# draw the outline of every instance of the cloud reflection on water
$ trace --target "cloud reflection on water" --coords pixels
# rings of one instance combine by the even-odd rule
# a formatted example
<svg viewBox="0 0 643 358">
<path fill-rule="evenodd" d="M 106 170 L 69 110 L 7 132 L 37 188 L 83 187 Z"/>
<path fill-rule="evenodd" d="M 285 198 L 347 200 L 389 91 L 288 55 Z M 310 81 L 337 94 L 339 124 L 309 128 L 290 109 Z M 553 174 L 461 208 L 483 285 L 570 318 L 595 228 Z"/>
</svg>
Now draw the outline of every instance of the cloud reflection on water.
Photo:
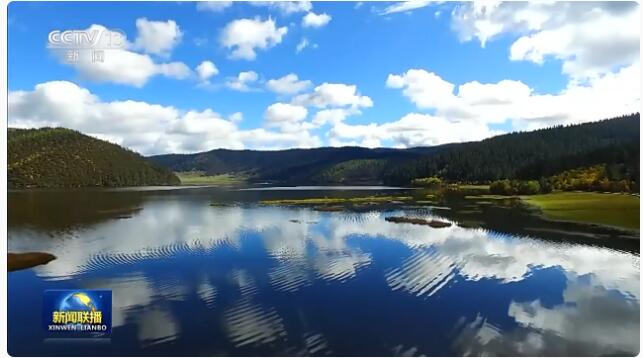
<svg viewBox="0 0 643 358">
<path fill-rule="evenodd" d="M 397 224 L 384 221 L 385 216 L 405 213 L 321 213 L 306 209 L 289 209 L 273 207 L 210 207 L 201 202 L 152 202 L 131 219 L 102 222 L 53 239 L 32 228 L 9 228 L 9 250 L 39 250 L 53 253 L 59 259 L 33 270 L 44 280 L 62 280 L 81 277 L 116 267 L 132 267 L 128 276 L 92 281 L 92 287 L 111 287 L 114 291 L 114 327 L 122 326 L 131 321 L 138 321 L 138 337 L 143 342 L 157 344 L 181 334 L 169 302 L 183 300 L 194 293 L 207 308 L 223 310 L 221 319 L 231 343 L 236 346 L 270 343 L 290 335 L 278 308 L 256 298 L 259 290 L 271 290 L 295 294 L 319 282 L 348 284 L 376 262 L 375 255 L 351 240 L 385 240 L 402 245 L 410 253 L 396 266 L 384 267 L 382 274 L 390 290 L 426 298 L 449 286 L 456 279 L 472 282 L 491 279 L 500 284 L 515 283 L 527 280 L 535 269 L 556 268 L 564 272 L 567 280 L 563 303 L 552 307 L 545 306 L 539 301 L 512 301 L 506 312 L 518 327 L 510 331 L 500 328 L 481 315 L 465 324 L 454 345 L 460 354 L 538 354 L 574 352 L 638 352 L 639 256 L 598 247 L 558 243 L 454 226 L 438 229 L 417 225 Z M 202 272 L 198 282 L 186 282 L 178 272 L 152 278 L 149 273 L 137 271 L 140 263 L 163 259 L 187 256 L 196 263 L 202 257 L 204 267 L 213 267 L 213 256 L 225 249 L 244 256 L 248 237 L 259 238 L 265 259 L 271 260 L 263 278 L 240 261 L 221 272 Z M 310 331 L 301 337 L 300 352 L 330 351 L 329 344 L 321 333 Z M 421 348 L 399 345 L 390 350 L 415 354 L 423 354 Z M 237 298 L 222 305 L 222 291 L 236 290 Z M 216 285 L 218 274 L 225 274 L 225 280 Z M 416 215 L 432 216 L 427 211 Z"/>
<path fill-rule="evenodd" d="M 639 315 L 640 306 L 638 301 L 624 299 L 619 292 L 611 291 L 590 281 L 584 283 L 576 277 L 568 277 L 568 287 L 563 291 L 564 302 L 548 308 L 539 300 L 521 302 L 511 301 L 507 314 L 514 319 L 518 326 L 512 330 L 501 331 L 480 316 L 466 326 L 455 341 L 455 346 L 462 355 L 484 356 L 489 355 L 525 355 L 529 356 L 540 355 L 629 355 L 639 351 L 639 332 L 640 328 Z"/>
</svg>

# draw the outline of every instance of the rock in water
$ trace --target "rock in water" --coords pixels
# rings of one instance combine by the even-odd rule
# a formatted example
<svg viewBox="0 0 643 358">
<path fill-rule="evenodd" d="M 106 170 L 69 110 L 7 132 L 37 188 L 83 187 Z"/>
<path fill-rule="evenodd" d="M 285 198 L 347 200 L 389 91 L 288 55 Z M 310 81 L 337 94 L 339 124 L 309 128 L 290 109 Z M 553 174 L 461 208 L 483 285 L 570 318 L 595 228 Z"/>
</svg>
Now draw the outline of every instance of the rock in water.
<svg viewBox="0 0 643 358">
<path fill-rule="evenodd" d="M 57 257 L 49 253 L 39 252 L 28 252 L 26 253 L 8 253 L 7 258 L 7 265 L 8 271 L 13 271 L 22 269 L 29 268 L 43 264 L 46 264 L 53 260 Z"/>
</svg>

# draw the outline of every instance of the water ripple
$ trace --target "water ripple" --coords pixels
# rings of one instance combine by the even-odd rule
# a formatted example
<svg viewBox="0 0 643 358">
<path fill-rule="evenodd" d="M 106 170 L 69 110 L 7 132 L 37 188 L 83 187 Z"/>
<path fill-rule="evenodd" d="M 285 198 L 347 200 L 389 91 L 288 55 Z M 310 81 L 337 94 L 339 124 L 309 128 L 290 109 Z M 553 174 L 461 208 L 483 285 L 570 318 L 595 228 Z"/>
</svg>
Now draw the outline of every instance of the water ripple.
<svg viewBox="0 0 643 358">
<path fill-rule="evenodd" d="M 230 339 L 233 344 L 238 347 L 251 344 L 263 344 L 271 342 L 281 337 L 285 336 L 286 332 L 283 323 L 282 319 L 272 307 L 266 308 L 252 302 L 247 298 L 243 298 L 224 313 L 228 334 Z"/>
<path fill-rule="evenodd" d="M 305 351 L 305 355 L 312 356 L 328 355 L 332 355 L 332 350 L 329 348 L 328 343 L 324 336 L 322 334 L 309 332 L 304 334 L 303 339 L 304 337 Z"/>
<path fill-rule="evenodd" d="M 455 277 L 457 265 L 450 257 L 442 255 L 435 251 L 429 252 L 421 251 L 415 253 L 410 257 L 406 259 L 400 268 L 392 270 L 386 274 L 386 278 L 389 285 L 392 290 L 404 290 L 417 296 L 431 296 L 447 284 Z"/>
<path fill-rule="evenodd" d="M 298 264 L 285 263 L 273 269 L 269 274 L 271 286 L 276 290 L 280 291 L 291 292 L 297 291 L 301 288 L 310 285 L 311 283 L 305 266 Z"/>
<path fill-rule="evenodd" d="M 216 287 L 212 286 L 209 282 L 203 282 L 197 289 L 196 294 L 201 298 L 208 308 L 213 308 L 218 293 Z"/>
<path fill-rule="evenodd" d="M 313 266 L 317 272 L 317 276 L 323 280 L 344 282 L 349 279 L 354 277 L 359 269 L 364 267 L 370 264 L 372 260 L 371 255 L 365 253 L 355 252 L 327 253 L 322 252 L 313 260 Z"/>
</svg>

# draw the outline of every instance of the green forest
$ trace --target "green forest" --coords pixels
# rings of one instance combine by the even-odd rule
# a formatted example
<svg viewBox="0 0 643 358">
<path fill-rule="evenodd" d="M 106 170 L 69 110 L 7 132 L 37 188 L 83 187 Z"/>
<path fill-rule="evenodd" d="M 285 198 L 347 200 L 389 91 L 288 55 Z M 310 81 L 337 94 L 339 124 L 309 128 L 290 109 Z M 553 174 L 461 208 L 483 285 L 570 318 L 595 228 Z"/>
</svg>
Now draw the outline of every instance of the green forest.
<svg viewBox="0 0 643 358">
<path fill-rule="evenodd" d="M 88 136 L 72 130 L 62 128 L 16 129 L 9 128 L 8 133 L 8 188 L 55 187 L 106 187 L 180 184 L 179 179 L 170 171 L 153 163 L 136 153 L 111 143 Z"/>
<path fill-rule="evenodd" d="M 528 132 L 521 132 L 493 137 L 482 141 L 444 146 L 433 154 L 388 168 L 383 174 L 384 181 L 393 184 L 405 184 L 416 178 L 436 176 L 448 181 L 473 182 L 488 182 L 505 179 L 537 180 L 555 175 L 568 170 L 600 164 L 612 165 L 617 163 L 625 174 L 638 183 L 639 169 L 640 114 L 639 113 L 607 120 L 570 126 L 560 126 Z"/>
</svg>

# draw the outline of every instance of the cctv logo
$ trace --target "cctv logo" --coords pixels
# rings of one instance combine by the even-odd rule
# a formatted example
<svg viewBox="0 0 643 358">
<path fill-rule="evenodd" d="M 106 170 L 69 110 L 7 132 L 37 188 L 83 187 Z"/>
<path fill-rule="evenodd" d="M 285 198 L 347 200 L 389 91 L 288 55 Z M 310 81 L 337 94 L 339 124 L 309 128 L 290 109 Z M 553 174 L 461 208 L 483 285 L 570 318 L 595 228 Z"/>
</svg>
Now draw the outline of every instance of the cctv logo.
<svg viewBox="0 0 643 358">
<path fill-rule="evenodd" d="M 87 30 L 64 30 L 66 31 L 57 30 L 51 31 L 48 36 L 48 48 L 54 48 L 79 49 L 115 49 L 124 48 L 126 39 L 124 31 L 117 29 L 110 29 L 93 27 Z"/>
</svg>

